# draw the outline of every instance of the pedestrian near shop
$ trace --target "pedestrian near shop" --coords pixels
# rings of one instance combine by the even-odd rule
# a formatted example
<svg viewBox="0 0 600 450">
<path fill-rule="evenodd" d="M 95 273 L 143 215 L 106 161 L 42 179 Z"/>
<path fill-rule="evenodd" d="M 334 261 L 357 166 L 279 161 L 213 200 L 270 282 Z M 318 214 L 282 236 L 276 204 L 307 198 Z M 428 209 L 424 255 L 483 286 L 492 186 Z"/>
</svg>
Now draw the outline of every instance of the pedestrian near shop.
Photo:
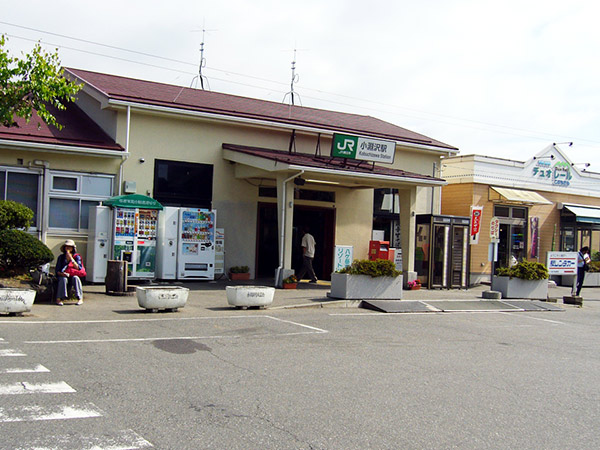
<svg viewBox="0 0 600 450">
<path fill-rule="evenodd" d="M 585 274 L 589 269 L 589 265 L 590 261 L 589 251 L 590 251 L 588 246 L 584 246 L 579 250 L 577 260 L 577 271 L 576 288 L 575 295 L 579 297 L 584 282 Z"/>
<path fill-rule="evenodd" d="M 318 281 L 313 268 L 313 261 L 315 253 L 316 245 L 315 238 L 308 232 L 310 231 L 308 225 L 303 228 L 304 234 L 301 243 L 303 251 L 303 265 L 301 270 L 297 277 L 300 281 L 307 272 L 310 277 L 310 282 L 315 283 Z"/>
</svg>

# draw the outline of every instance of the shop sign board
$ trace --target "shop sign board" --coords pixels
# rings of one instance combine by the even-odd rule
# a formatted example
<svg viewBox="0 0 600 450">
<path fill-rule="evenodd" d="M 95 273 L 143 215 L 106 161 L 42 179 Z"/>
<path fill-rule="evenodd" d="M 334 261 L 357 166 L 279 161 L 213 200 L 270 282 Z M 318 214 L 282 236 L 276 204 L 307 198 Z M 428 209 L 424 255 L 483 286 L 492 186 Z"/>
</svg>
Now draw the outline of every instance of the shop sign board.
<svg viewBox="0 0 600 450">
<path fill-rule="evenodd" d="M 395 141 L 390 141 L 340 134 L 334 134 L 332 143 L 331 156 L 336 157 L 359 160 L 369 161 L 392 164 L 394 162 L 395 150 Z"/>
<path fill-rule="evenodd" d="M 478 244 L 479 235 L 481 228 L 481 222 L 483 206 L 471 206 L 471 218 L 470 241 L 470 245 Z"/>
<path fill-rule="evenodd" d="M 575 275 L 577 272 L 577 260 L 578 252 L 548 252 L 547 261 L 547 267 L 550 275 Z"/>
<path fill-rule="evenodd" d="M 336 272 L 351 265 L 353 261 L 353 246 L 335 245 L 334 264 L 334 272 Z"/>
<path fill-rule="evenodd" d="M 492 243 L 499 242 L 499 233 L 500 223 L 498 217 L 493 217 L 490 222 L 490 239 Z"/>
</svg>

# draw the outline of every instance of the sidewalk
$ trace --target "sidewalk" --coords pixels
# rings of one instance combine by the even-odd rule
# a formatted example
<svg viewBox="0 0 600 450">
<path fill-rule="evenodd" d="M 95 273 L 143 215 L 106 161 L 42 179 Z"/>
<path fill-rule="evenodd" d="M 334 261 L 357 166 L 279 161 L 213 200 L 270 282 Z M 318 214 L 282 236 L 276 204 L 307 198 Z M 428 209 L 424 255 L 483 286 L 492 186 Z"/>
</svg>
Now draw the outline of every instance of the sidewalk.
<svg viewBox="0 0 600 450">
<path fill-rule="evenodd" d="M 263 314 L 267 311 L 278 311 L 295 308 L 358 308 L 360 301 L 331 299 L 327 297 L 330 287 L 329 282 L 321 281 L 317 284 L 299 283 L 297 290 L 276 289 L 273 304 L 264 310 L 258 309 L 239 310 L 228 305 L 225 288 L 229 285 L 271 285 L 273 280 L 255 280 L 240 282 L 222 280 L 213 282 L 185 282 L 157 283 L 163 285 L 177 285 L 187 287 L 190 291 L 187 304 L 176 313 L 178 317 L 189 317 L 226 315 Z M 113 296 L 105 294 L 105 285 L 84 285 L 84 304 L 80 306 L 66 304 L 62 307 L 47 303 L 35 303 L 31 312 L 22 316 L 28 320 L 99 320 L 164 318 L 174 313 L 161 312 L 154 314 L 149 313 L 139 307 L 135 293 L 123 296 Z M 431 310 L 462 311 L 473 310 L 474 302 L 490 302 L 482 299 L 482 292 L 491 288 L 483 284 L 466 290 L 403 290 L 403 303 L 423 303 L 436 306 Z M 600 288 L 583 288 L 584 306 L 595 306 L 600 299 Z M 549 288 L 549 296 L 559 300 L 555 305 L 565 309 L 575 307 L 562 304 L 562 296 L 570 294 L 570 288 L 564 287 Z M 18 318 L 2 316 L 0 320 L 17 319 Z M 449 305 L 443 302 L 454 302 Z"/>
</svg>

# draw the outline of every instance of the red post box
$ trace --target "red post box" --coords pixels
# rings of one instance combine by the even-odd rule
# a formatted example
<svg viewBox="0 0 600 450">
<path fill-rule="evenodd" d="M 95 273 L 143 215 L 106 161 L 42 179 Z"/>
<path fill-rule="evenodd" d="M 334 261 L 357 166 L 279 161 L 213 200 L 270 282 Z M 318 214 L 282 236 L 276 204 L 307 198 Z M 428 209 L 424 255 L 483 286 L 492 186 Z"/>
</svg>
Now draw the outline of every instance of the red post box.
<svg viewBox="0 0 600 450">
<path fill-rule="evenodd" d="M 389 257 L 389 241 L 379 241 L 371 240 L 369 244 L 369 260 L 383 259 L 387 260 Z"/>
</svg>

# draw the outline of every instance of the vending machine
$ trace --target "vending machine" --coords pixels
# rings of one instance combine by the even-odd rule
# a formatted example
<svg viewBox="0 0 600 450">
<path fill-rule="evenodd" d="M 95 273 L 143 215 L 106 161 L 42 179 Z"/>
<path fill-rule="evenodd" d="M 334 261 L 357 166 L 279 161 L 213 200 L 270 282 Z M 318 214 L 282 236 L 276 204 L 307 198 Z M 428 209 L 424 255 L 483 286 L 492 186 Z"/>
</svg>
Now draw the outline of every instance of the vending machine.
<svg viewBox="0 0 600 450">
<path fill-rule="evenodd" d="M 95 206 L 90 208 L 90 216 L 89 239 L 93 241 L 88 253 L 88 281 L 97 282 L 104 282 L 106 275 L 107 259 L 118 260 L 128 261 L 128 279 L 155 279 L 156 263 L 156 247 L 159 211 L 164 207 L 150 197 L 135 194 L 116 197 L 104 201 L 102 206 Z"/>
<path fill-rule="evenodd" d="M 158 211 L 154 209 L 144 209 L 115 207 L 113 211 L 114 220 L 113 235 L 113 259 L 128 261 L 128 278 L 133 279 L 155 278 L 156 241 L 158 224 Z"/>
<path fill-rule="evenodd" d="M 157 277 L 161 279 L 197 279 L 213 280 L 215 273 L 215 255 L 216 211 L 205 209 L 165 207 L 160 218 L 159 225 L 157 255 Z"/>
</svg>

